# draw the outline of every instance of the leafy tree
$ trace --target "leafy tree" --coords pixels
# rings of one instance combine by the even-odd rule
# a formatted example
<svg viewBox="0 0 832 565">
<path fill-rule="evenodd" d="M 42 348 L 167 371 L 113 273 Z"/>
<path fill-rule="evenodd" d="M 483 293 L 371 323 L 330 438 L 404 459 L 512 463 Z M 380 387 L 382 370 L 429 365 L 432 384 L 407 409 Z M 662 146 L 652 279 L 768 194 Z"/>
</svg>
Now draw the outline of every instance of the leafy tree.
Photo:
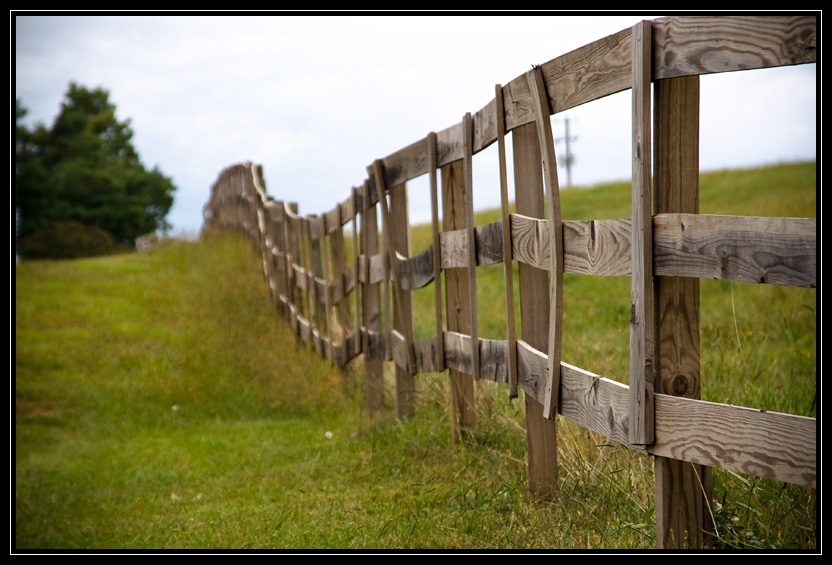
<svg viewBox="0 0 832 565">
<path fill-rule="evenodd" d="M 30 130 L 21 123 L 27 112 L 20 100 L 16 100 L 15 206 L 18 219 L 18 249 L 22 257 L 67 256 L 67 240 L 82 245 L 86 241 L 96 241 L 87 250 L 77 249 L 73 256 L 101 254 L 108 234 L 117 245 L 133 247 L 137 236 L 170 227 L 165 218 L 173 203 L 174 184 L 156 167 L 146 171 L 131 141 L 133 135 L 129 120 L 119 122 L 115 117 L 116 108 L 109 100 L 109 92 L 100 88 L 92 90 L 70 83 L 59 113 L 50 130 L 40 123 Z M 48 253 L 50 239 L 64 239 L 55 243 L 56 253 Z M 82 238 L 78 234 L 85 230 L 87 234 Z M 72 237 L 63 232 L 70 229 Z M 38 245 L 27 245 L 35 240 Z"/>
</svg>

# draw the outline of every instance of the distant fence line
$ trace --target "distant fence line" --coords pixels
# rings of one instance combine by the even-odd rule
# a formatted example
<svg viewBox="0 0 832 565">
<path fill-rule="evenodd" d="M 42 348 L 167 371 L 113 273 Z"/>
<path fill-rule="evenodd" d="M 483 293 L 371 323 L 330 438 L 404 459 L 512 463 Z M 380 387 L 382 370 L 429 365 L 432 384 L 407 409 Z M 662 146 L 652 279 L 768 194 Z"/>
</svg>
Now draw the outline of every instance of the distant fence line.
<svg viewBox="0 0 832 565">
<path fill-rule="evenodd" d="M 367 178 L 329 211 L 319 215 L 300 215 L 296 205 L 273 199 L 266 191 L 261 167 L 247 162 L 229 166 L 219 174 L 204 210 L 204 230 L 230 228 L 244 231 L 260 251 L 272 298 L 298 336 L 338 367 L 363 354 L 366 403 L 371 412 L 381 408 L 384 361 L 395 363 L 397 414 L 403 418 L 412 416 L 415 375 L 450 370 L 453 440 L 460 441 L 473 425 L 473 379 L 487 379 L 506 384 L 512 397 L 524 390 L 528 443 L 529 485 L 532 496 L 547 497 L 557 488 L 556 413 L 655 459 L 657 547 L 708 547 L 712 528 L 706 510 L 710 495 L 710 466 L 815 488 L 816 484 L 816 419 L 700 401 L 699 279 L 703 278 L 816 288 L 816 219 L 703 215 L 698 210 L 699 75 L 816 62 L 816 16 L 672 17 L 643 22 L 537 66 L 503 86 L 495 85 L 495 98 L 475 114 L 465 113 L 462 121 L 368 165 Z M 550 115 L 628 89 L 632 90 L 632 217 L 625 219 L 562 222 Z M 563 272 L 631 277 L 630 356 L 629 387 L 561 361 Z M 472 156 L 496 141 L 499 146 L 502 219 L 487 225 L 474 226 L 472 200 Z M 507 306 L 505 340 L 482 339 L 477 332 L 476 267 L 503 263 Z M 422 175 L 429 176 L 433 243 L 419 255 L 409 256 L 406 182 Z M 414 341 L 410 292 L 433 283 L 435 291 L 436 335 Z M 505 142 L 511 132 L 515 212 L 510 214 Z M 521 335 L 515 335 L 512 262 L 518 261 Z M 344 237 L 348 225 L 355 237 Z"/>
</svg>

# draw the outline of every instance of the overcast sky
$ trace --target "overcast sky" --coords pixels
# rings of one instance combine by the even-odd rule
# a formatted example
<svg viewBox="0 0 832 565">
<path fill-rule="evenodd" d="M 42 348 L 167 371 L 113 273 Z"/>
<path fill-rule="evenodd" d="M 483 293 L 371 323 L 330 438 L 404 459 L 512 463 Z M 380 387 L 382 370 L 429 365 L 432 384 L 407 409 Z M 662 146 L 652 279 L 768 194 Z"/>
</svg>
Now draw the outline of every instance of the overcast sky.
<svg viewBox="0 0 832 565">
<path fill-rule="evenodd" d="M 658 14 L 621 14 L 612 16 L 534 15 L 386 15 L 191 15 L 185 16 L 129 15 L 119 16 L 80 12 L 67 16 L 15 16 L 15 94 L 29 111 L 25 123 L 51 126 L 71 80 L 85 87 L 107 89 L 120 121 L 130 119 L 134 145 L 147 169 L 156 166 L 178 186 L 169 219 L 175 232 L 196 233 L 202 224 L 202 208 L 221 169 L 243 160 L 263 164 L 268 193 L 279 200 L 298 201 L 301 214 L 328 212 L 367 177 L 366 166 L 436 131 L 441 131 L 482 108 L 494 95 L 494 84 L 506 84 L 532 67 Z M 701 78 L 700 169 L 711 170 L 816 158 L 817 89 L 815 64 L 711 75 Z M 574 160 L 570 175 L 573 186 L 630 178 L 630 92 L 626 91 L 552 117 L 554 136 L 563 137 L 567 117 Z M 500 206 L 496 144 L 474 158 L 475 208 Z M 426 178 L 410 181 L 411 222 L 420 223 L 431 219 Z M 567 185 L 567 170 L 559 169 L 560 185 Z"/>
</svg>

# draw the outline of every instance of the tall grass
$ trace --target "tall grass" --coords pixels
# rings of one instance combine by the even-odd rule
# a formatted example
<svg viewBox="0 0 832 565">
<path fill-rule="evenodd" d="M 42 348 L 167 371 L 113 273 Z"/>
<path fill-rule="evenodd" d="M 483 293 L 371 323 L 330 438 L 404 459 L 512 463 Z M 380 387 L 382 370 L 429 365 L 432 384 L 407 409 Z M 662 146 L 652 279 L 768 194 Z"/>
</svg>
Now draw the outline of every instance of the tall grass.
<svg viewBox="0 0 832 565">
<path fill-rule="evenodd" d="M 416 414 L 408 421 L 396 421 L 392 373 L 388 374 L 384 412 L 371 419 L 363 409 L 360 359 L 340 372 L 298 343 L 271 304 L 259 260 L 243 238 L 219 234 L 199 242 L 176 241 L 148 253 L 85 260 L 21 262 L 15 271 L 15 549 L 20 551 L 98 549 L 282 549 L 286 550 L 473 549 L 649 549 L 655 547 L 652 461 L 562 418 L 558 418 L 559 490 L 553 501 L 530 502 L 527 491 L 523 402 L 508 401 L 505 386 L 477 381 L 476 425 L 471 443 L 455 446 L 450 443 L 448 375 L 418 375 Z M 815 290 L 701 281 L 702 398 L 815 417 Z M 714 519 L 718 548 L 816 548 L 815 490 L 714 469 Z M 607 377 L 627 382 L 629 280 L 574 275 L 565 279 L 564 360 Z M 815 216 L 815 163 L 702 174 L 701 212 L 751 215 Z M 561 192 L 565 218 L 628 217 L 629 187 L 625 182 Z M 478 268 L 480 333 L 499 340 L 505 333 L 502 268 Z M 413 293 L 417 333 L 433 334 L 433 291 L 431 287 Z M 414 252 L 431 238 L 427 226 L 413 227 Z M 490 221 L 485 211 L 476 222 Z"/>
</svg>

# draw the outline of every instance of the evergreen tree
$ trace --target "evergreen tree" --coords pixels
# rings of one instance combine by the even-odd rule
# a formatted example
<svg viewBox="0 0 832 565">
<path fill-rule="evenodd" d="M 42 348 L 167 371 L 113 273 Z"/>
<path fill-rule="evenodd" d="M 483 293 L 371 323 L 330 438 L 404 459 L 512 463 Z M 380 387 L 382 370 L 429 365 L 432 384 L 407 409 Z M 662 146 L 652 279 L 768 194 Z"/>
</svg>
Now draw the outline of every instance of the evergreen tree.
<svg viewBox="0 0 832 565">
<path fill-rule="evenodd" d="M 115 245 L 133 247 L 138 235 L 170 228 L 165 218 L 173 203 L 174 184 L 156 168 L 146 170 L 131 142 L 133 134 L 129 120 L 119 122 L 116 118 L 116 108 L 109 100 L 109 92 L 100 88 L 90 90 L 71 82 L 59 113 L 50 130 L 40 123 L 30 130 L 20 123 L 27 113 L 21 102 L 17 99 L 16 114 L 15 206 L 18 217 L 19 253 L 24 257 L 82 256 L 101 253 L 104 239 L 111 238 Z M 83 247 L 80 243 L 91 237 L 98 242 L 87 249 L 66 250 L 68 238 Z M 88 237 L 63 238 L 61 232 L 68 227 L 75 233 L 86 229 Z"/>
</svg>

